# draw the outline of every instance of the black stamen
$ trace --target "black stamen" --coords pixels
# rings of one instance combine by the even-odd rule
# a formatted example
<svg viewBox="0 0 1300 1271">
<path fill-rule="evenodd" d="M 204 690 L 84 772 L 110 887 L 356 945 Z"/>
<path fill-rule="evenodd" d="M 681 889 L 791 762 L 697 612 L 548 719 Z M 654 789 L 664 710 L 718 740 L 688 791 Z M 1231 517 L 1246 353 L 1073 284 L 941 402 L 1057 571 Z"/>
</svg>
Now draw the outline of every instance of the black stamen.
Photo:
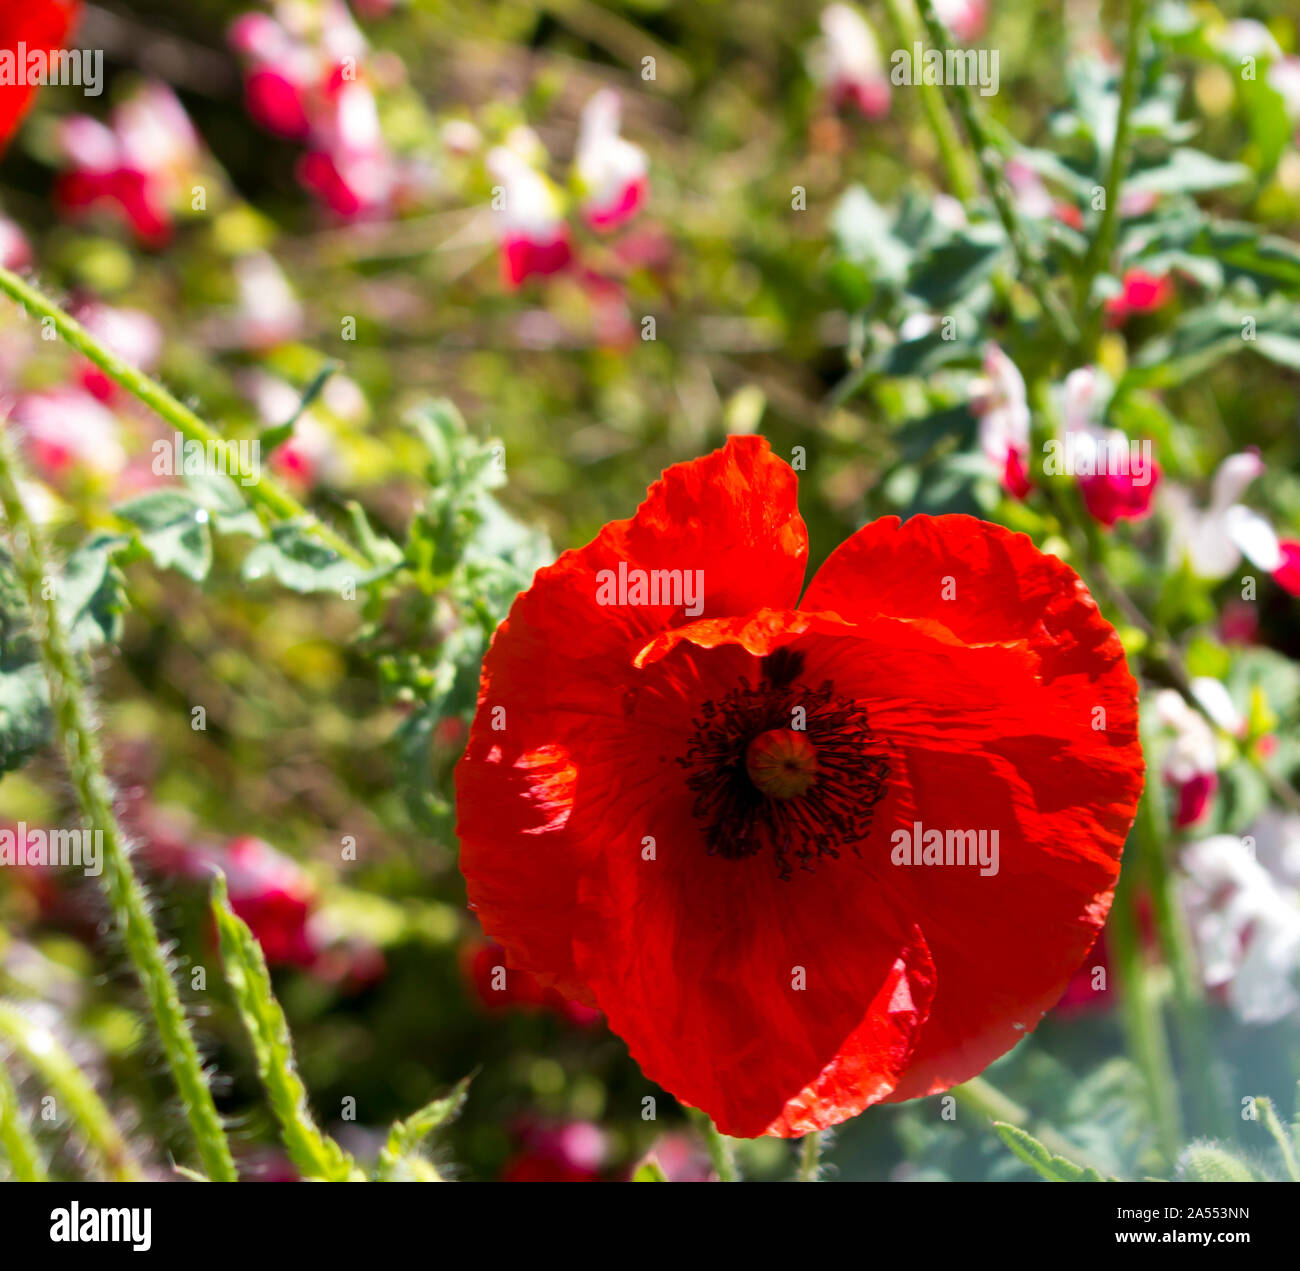
<svg viewBox="0 0 1300 1271">
<path fill-rule="evenodd" d="M 696 795 L 692 814 L 703 823 L 709 853 L 740 860 L 771 848 L 782 879 L 791 877 L 791 852 L 808 871 L 821 856 L 837 857 L 842 846 L 856 847 L 869 833 L 874 807 L 883 796 L 890 766 L 869 726 L 865 707 L 834 694 L 830 680 L 815 689 L 791 683 L 803 665 L 803 654 L 780 650 L 762 660 L 763 680 L 754 688 L 743 676 L 737 689 L 703 704 L 687 754 L 676 761 L 689 772 L 687 785 Z M 804 733 L 816 752 L 817 774 L 809 788 L 796 798 L 770 798 L 753 784 L 746 770 L 746 752 L 752 740 L 771 729 L 792 728 L 797 706 L 803 708 Z"/>
</svg>

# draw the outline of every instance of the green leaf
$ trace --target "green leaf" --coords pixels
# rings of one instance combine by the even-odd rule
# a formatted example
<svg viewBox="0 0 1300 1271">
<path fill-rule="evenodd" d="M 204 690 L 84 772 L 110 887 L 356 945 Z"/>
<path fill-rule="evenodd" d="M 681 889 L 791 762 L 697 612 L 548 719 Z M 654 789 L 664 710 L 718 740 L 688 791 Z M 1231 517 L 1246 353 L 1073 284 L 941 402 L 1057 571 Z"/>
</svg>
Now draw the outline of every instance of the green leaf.
<svg viewBox="0 0 1300 1271">
<path fill-rule="evenodd" d="M 139 539 L 156 566 L 162 569 L 172 569 L 195 582 L 203 582 L 212 565 L 211 515 L 192 493 L 178 489 L 165 489 L 151 492 L 118 507 L 117 514 L 137 528 Z"/>
<path fill-rule="evenodd" d="M 48 742 L 50 726 L 47 683 L 39 661 L 33 661 L 13 670 L 0 670 L 0 772 L 7 772 L 21 766 Z"/>
<path fill-rule="evenodd" d="M 841 255 L 853 263 L 864 267 L 872 283 L 900 284 L 905 277 L 913 254 L 909 246 L 892 232 L 890 214 L 875 201 L 862 185 L 852 185 L 841 197 L 830 218 L 830 228 Z"/>
<path fill-rule="evenodd" d="M 1121 383 L 1124 390 L 1137 385 L 1163 387 L 1181 383 L 1225 357 L 1241 352 L 1251 352 L 1293 370 L 1300 370 L 1300 312 L 1295 305 L 1279 296 L 1244 309 L 1240 303 L 1223 301 L 1185 313 L 1170 332 L 1145 344 Z M 1245 325 L 1248 318 L 1254 328 Z"/>
<path fill-rule="evenodd" d="M 269 540 L 254 547 L 245 558 L 241 574 L 245 582 L 270 577 L 291 590 L 302 593 L 344 592 L 347 587 L 357 588 L 375 581 L 393 570 L 392 565 L 370 570 L 359 570 L 356 564 L 340 556 L 298 522 L 289 521 L 273 526 Z"/>
<path fill-rule="evenodd" d="M 463 1106 L 473 1074 L 461 1080 L 447 1096 L 430 1102 L 407 1119 L 393 1123 L 385 1146 L 380 1152 L 376 1181 L 391 1181 L 407 1178 L 420 1178 L 426 1181 L 442 1181 L 429 1162 L 418 1157 L 419 1148 L 429 1134 L 455 1117 Z"/>
<path fill-rule="evenodd" d="M 656 1158 L 652 1156 L 644 1161 L 637 1169 L 632 1178 L 631 1182 L 669 1182 L 668 1177 Z"/>
<path fill-rule="evenodd" d="M 971 225 L 952 234 L 920 260 L 909 278 L 907 289 L 933 311 L 944 311 L 954 303 L 968 297 L 977 286 L 991 276 L 1008 252 L 1007 239 L 1000 225 L 986 222 Z"/>
<path fill-rule="evenodd" d="M 1160 163 L 1133 172 L 1124 184 L 1124 193 L 1137 192 L 1161 194 L 1192 193 L 1224 188 L 1251 180 L 1251 170 L 1243 164 L 1223 162 L 1209 155 L 1191 148 L 1176 148 Z"/>
<path fill-rule="evenodd" d="M 225 976 L 253 1046 L 258 1072 L 281 1130 L 282 1141 L 292 1161 L 305 1178 L 341 1181 L 362 1177 L 350 1156 L 332 1139 L 320 1132 L 310 1112 L 306 1089 L 298 1073 L 289 1030 L 283 1011 L 274 995 L 263 952 L 252 932 L 228 905 L 225 877 L 218 873 L 213 885 L 211 906 L 216 925 Z"/>
<path fill-rule="evenodd" d="M 1049 1151 L 1042 1143 L 1022 1129 L 1009 1123 L 994 1121 L 993 1126 L 999 1136 L 1015 1155 L 1049 1181 L 1064 1182 L 1098 1182 L 1109 1181 L 1094 1168 L 1080 1166 Z"/>
<path fill-rule="evenodd" d="M 48 743 L 51 724 L 47 681 L 31 634 L 30 614 L 6 551 L 0 547 L 0 774 L 19 767 Z M 112 563 L 113 555 L 130 541 L 124 536 L 97 534 L 67 559 L 62 573 L 54 581 L 58 608 L 74 648 L 80 650 L 118 639 L 123 605 L 120 576 Z"/>
</svg>

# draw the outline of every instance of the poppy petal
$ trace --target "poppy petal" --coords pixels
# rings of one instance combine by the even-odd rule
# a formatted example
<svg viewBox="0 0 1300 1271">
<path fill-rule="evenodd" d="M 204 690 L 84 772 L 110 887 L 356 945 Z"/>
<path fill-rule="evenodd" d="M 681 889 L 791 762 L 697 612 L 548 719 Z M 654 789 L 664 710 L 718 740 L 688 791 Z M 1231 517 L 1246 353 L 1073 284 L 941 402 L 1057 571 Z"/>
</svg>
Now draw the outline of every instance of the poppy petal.
<svg viewBox="0 0 1300 1271">
<path fill-rule="evenodd" d="M 1022 1037 L 1060 996 L 1091 945 L 1108 911 L 1124 842 L 1142 789 L 1143 762 L 1137 727 L 1136 688 L 1117 637 L 1071 569 L 1034 548 L 1029 539 L 971 517 L 876 521 L 834 552 L 809 589 L 804 606 L 837 612 L 867 631 L 872 613 L 893 614 L 919 634 L 922 624 L 941 623 L 969 646 L 933 644 L 873 657 L 845 657 L 837 643 L 820 672 L 836 677 L 837 687 L 872 702 L 872 726 L 890 740 L 894 762 L 889 795 L 876 811 L 876 829 L 999 830 L 999 872 L 986 876 L 966 865 L 892 870 L 891 903 L 917 918 L 934 958 L 939 983 L 928 1020 L 893 1100 L 933 1093 L 973 1076 Z"/>
<path fill-rule="evenodd" d="M 776 597 L 793 606 L 803 579 L 808 538 L 796 505 L 796 477 L 760 437 L 733 437 L 724 449 L 666 470 L 632 519 L 607 524 L 594 541 L 538 571 L 531 587 L 517 598 L 484 659 L 476 719 L 456 779 L 462 867 L 484 928 L 506 948 L 512 964 L 588 1004 L 591 996 L 573 971 L 571 946 L 576 883 L 587 857 L 602 848 L 607 795 L 627 784 L 627 766 L 640 756 L 594 740 L 605 725 L 621 731 L 632 657 L 654 637 L 692 615 L 666 582 L 666 604 L 617 603 L 617 579 L 659 571 L 701 571 L 698 614 L 707 617 L 745 612 Z M 603 583 L 613 579 L 615 603 L 600 604 Z M 577 801 L 578 781 L 597 796 Z"/>
</svg>

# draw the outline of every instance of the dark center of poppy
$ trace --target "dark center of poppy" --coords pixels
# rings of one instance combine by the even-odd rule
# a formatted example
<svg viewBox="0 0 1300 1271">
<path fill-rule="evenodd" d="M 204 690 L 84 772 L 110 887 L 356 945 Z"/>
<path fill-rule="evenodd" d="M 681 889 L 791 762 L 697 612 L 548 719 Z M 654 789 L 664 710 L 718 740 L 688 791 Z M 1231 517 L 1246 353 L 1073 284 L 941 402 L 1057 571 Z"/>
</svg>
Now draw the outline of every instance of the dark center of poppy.
<svg viewBox="0 0 1300 1271">
<path fill-rule="evenodd" d="M 873 809 L 883 796 L 890 768 L 861 704 L 836 694 L 830 680 L 814 688 L 798 682 L 804 657 L 783 649 L 763 660 L 761 681 L 754 687 L 742 676 L 738 686 L 719 698 L 705 702 L 687 751 L 677 762 L 688 771 L 687 786 L 696 795 L 692 813 L 701 824 L 710 854 L 738 860 L 771 850 L 782 878 L 790 878 L 792 857 L 808 870 L 820 856 L 837 857 L 845 845 L 855 851 L 870 829 Z"/>
</svg>

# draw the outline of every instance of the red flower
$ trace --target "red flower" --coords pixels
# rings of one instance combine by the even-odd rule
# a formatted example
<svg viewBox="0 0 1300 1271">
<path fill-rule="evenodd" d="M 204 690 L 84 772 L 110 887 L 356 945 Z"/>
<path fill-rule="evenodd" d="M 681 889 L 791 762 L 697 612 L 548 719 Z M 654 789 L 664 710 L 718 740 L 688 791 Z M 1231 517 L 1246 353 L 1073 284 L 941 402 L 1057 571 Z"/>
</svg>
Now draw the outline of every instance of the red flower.
<svg viewBox="0 0 1300 1271">
<path fill-rule="evenodd" d="M 1168 275 L 1154 275 L 1138 267 L 1125 271 L 1122 280 L 1122 292 L 1106 301 L 1105 309 L 1112 325 L 1119 326 L 1133 314 L 1151 312 L 1163 307 L 1172 299 L 1174 292 L 1173 283 Z"/>
<path fill-rule="evenodd" d="M 524 1146 L 505 1165 L 501 1174 L 501 1182 L 598 1182 L 608 1151 L 604 1133 L 595 1125 L 588 1122 L 568 1122 L 557 1125 L 526 1125 L 517 1130 Z"/>
<path fill-rule="evenodd" d="M 36 84 L 27 82 L 27 64 L 17 62 L 20 44 L 25 46 L 28 54 L 38 52 L 47 53 L 62 48 L 79 7 L 73 0 L 0 0 L 0 50 L 8 51 L 15 59 L 15 77 L 19 82 L 11 82 L 0 88 L 0 150 L 9 141 L 30 106 Z"/>
<path fill-rule="evenodd" d="M 1294 596 L 1300 596 L 1300 541 L 1282 540 L 1279 544 L 1281 563 L 1273 572 L 1273 578 L 1285 591 Z"/>
<path fill-rule="evenodd" d="M 759 437 L 733 437 L 722 451 L 667 470 L 636 514 L 540 571 L 497 632 L 486 658 L 469 747 L 456 772 L 462 871 L 485 931 L 543 983 L 600 1008 L 650 1078 L 709 1114 L 726 1134 L 796 1136 L 842 1121 L 874 1103 L 935 1093 L 971 1077 L 1023 1037 L 1063 992 L 1105 919 L 1143 778 L 1134 686 L 1118 639 L 1072 570 L 1022 536 L 966 516 L 885 518 L 861 529 L 829 558 L 798 605 L 808 546 L 792 472 Z M 989 868 L 954 862 L 965 831 L 984 832 Z M 935 830 L 952 863 L 931 865 Z M 915 833 L 917 864 L 902 852 Z"/>
<path fill-rule="evenodd" d="M 1151 513 L 1155 494 L 1161 474 L 1159 467 L 1153 463 L 1150 468 L 1142 473 L 1127 472 L 1102 473 L 1078 478 L 1081 495 L 1089 514 L 1107 529 L 1112 528 L 1120 519 L 1141 520 Z"/>
</svg>

